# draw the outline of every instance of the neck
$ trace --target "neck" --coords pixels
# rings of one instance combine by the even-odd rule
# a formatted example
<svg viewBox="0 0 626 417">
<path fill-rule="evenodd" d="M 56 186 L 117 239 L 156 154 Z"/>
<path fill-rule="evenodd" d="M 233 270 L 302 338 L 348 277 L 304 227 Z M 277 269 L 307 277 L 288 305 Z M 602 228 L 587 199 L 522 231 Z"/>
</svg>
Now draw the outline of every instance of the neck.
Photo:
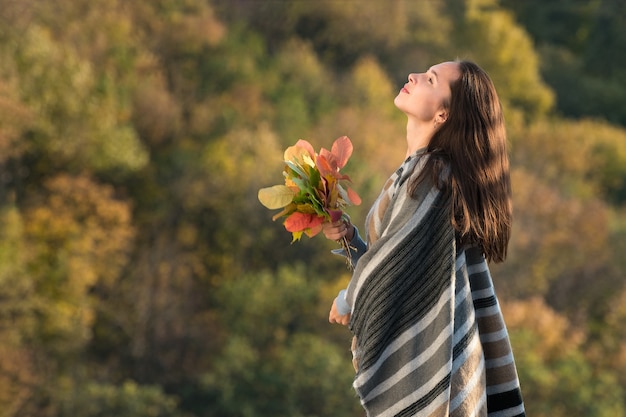
<svg viewBox="0 0 626 417">
<path fill-rule="evenodd" d="M 406 158 L 420 149 L 428 146 L 431 138 L 435 131 L 435 128 L 433 124 L 426 125 L 422 123 L 417 123 L 416 121 L 409 119 L 407 126 L 407 151 Z"/>
</svg>

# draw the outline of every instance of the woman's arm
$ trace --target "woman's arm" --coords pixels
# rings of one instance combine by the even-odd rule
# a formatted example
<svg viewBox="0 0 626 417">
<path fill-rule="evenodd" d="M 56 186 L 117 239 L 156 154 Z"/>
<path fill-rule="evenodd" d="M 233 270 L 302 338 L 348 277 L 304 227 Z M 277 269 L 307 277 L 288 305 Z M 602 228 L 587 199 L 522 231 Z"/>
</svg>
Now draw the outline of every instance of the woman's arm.
<svg viewBox="0 0 626 417">
<path fill-rule="evenodd" d="M 360 236 L 356 227 L 352 225 L 349 219 L 332 223 L 328 222 L 323 224 L 322 229 L 325 236 L 330 240 L 337 241 L 345 237 L 349 242 L 349 247 L 353 268 L 358 259 L 366 250 L 366 245 Z M 346 289 L 342 289 L 333 302 L 329 315 L 329 322 L 345 325 L 349 324 L 351 314 L 350 307 L 345 298 Z M 346 256 L 344 249 L 333 250 L 333 253 Z"/>
</svg>

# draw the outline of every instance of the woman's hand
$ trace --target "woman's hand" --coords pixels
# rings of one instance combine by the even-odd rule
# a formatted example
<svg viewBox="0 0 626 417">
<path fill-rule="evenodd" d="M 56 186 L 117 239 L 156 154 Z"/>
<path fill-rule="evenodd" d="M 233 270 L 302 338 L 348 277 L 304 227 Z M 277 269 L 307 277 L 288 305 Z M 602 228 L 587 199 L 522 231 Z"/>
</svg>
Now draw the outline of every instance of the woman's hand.
<svg viewBox="0 0 626 417">
<path fill-rule="evenodd" d="M 337 241 L 341 240 L 344 236 L 350 242 L 354 236 L 354 226 L 347 220 L 343 219 L 336 222 L 324 222 L 322 225 L 322 230 L 326 238 L 330 240 Z"/>
<path fill-rule="evenodd" d="M 336 304 L 336 300 L 334 300 L 329 315 L 329 322 L 331 323 L 335 323 L 343 325 L 348 325 L 350 321 L 351 314 L 349 313 L 345 315 L 340 315 L 337 310 Z"/>
</svg>

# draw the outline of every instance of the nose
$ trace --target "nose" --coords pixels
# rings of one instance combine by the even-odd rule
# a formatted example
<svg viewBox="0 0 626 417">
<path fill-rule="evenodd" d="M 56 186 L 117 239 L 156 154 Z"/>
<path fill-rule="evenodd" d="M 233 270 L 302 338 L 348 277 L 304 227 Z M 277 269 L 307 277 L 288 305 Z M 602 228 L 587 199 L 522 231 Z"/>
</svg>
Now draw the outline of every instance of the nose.
<svg viewBox="0 0 626 417">
<path fill-rule="evenodd" d="M 410 83 L 414 83 L 418 80 L 417 79 L 418 74 L 412 73 L 411 72 L 408 76 L 408 80 Z"/>
</svg>

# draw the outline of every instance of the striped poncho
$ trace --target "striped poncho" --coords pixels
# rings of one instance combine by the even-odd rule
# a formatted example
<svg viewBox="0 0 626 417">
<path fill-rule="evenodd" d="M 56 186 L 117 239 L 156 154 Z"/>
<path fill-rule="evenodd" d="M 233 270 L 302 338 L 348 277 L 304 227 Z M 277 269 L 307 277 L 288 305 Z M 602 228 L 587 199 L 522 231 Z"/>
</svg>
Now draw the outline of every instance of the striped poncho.
<svg viewBox="0 0 626 417">
<path fill-rule="evenodd" d="M 369 214 L 367 221 L 367 252 L 358 254 L 353 277 L 345 293 L 345 298 L 352 311 L 350 328 L 355 336 L 355 357 L 358 367 L 354 387 L 368 416 L 524 416 L 524 410 L 516 370 L 507 332 L 494 291 L 487 263 L 478 248 L 456 248 L 455 233 L 450 221 L 450 196 L 427 183 L 421 184 L 413 198 L 407 192 L 408 179 L 418 171 L 425 159 L 413 154 L 387 182 Z"/>
</svg>

